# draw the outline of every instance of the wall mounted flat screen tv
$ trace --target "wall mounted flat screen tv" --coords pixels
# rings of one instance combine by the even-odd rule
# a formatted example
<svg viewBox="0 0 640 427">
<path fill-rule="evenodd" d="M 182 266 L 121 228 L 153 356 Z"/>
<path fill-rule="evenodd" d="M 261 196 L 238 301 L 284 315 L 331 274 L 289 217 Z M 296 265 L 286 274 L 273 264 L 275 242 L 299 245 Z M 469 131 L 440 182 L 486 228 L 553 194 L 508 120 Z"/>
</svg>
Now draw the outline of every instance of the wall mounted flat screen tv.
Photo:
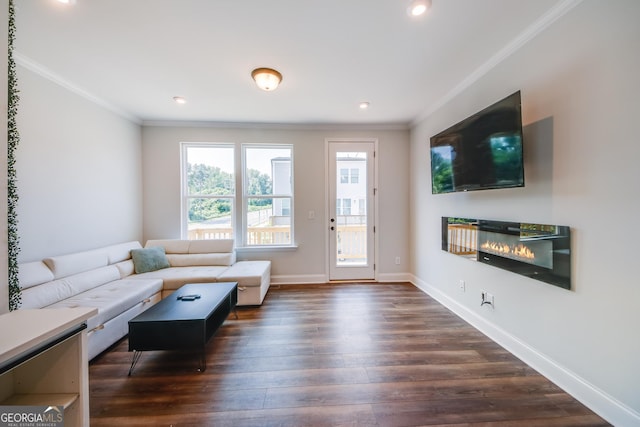
<svg viewBox="0 0 640 427">
<path fill-rule="evenodd" d="M 521 95 L 518 91 L 430 138 L 432 193 L 435 194 L 490 189 L 524 187 L 523 146 L 521 110 Z"/>
</svg>

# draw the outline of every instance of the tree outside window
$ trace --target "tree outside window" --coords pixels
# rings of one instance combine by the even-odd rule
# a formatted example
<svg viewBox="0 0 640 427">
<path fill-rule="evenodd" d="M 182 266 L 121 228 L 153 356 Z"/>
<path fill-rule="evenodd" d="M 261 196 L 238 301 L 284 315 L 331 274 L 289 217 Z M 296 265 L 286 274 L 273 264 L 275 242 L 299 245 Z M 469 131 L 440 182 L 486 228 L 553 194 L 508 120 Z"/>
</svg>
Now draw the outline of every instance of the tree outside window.
<svg viewBox="0 0 640 427">
<path fill-rule="evenodd" d="M 189 239 L 201 239 L 234 238 L 235 175 L 234 170 L 234 147 L 230 145 L 199 145 L 183 145 L 183 226 Z"/>
</svg>

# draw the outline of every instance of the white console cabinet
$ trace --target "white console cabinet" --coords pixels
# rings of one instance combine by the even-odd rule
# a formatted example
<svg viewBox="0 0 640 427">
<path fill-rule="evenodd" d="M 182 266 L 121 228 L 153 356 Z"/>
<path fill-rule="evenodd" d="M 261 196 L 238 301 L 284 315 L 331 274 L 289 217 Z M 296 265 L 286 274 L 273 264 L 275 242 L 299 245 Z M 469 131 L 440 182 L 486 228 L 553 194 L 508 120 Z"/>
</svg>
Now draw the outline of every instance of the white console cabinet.
<svg viewBox="0 0 640 427">
<path fill-rule="evenodd" d="M 64 406 L 64 427 L 76 426 L 83 427 L 89 425 L 88 366 L 86 327 L 86 320 L 97 313 L 96 308 L 79 308 L 18 310 L 0 316 L 0 405 Z"/>
</svg>

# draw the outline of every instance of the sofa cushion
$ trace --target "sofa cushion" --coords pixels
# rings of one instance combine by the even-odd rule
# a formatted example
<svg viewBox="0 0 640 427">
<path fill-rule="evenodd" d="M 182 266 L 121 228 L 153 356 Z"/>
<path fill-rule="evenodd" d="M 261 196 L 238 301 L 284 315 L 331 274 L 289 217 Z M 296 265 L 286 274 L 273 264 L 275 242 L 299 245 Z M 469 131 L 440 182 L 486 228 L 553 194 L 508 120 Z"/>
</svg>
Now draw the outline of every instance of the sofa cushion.
<svg viewBox="0 0 640 427">
<path fill-rule="evenodd" d="M 229 268 L 219 276 L 218 281 L 233 281 L 238 282 L 238 286 L 252 287 L 256 286 L 260 286 L 264 283 L 270 283 L 270 261 L 239 261 Z"/>
<path fill-rule="evenodd" d="M 151 248 L 137 249 L 132 249 L 131 253 L 136 273 L 139 274 L 153 271 L 170 267 L 169 262 L 165 254 L 165 251 L 163 247 L 149 247 Z"/>
<path fill-rule="evenodd" d="M 131 259 L 131 249 L 138 249 L 142 248 L 141 244 L 137 241 L 131 241 L 124 243 L 108 246 L 102 249 L 107 255 L 109 264 L 115 264 L 126 260 Z"/>
<path fill-rule="evenodd" d="M 62 278 L 108 265 L 108 261 L 107 254 L 99 250 L 94 250 L 90 251 L 82 252 L 47 258 L 43 260 L 53 273 L 55 279 Z"/>
<path fill-rule="evenodd" d="M 218 277 L 229 267 L 219 266 L 189 266 L 187 267 L 173 267 L 145 273 L 132 276 L 132 278 L 139 278 L 143 279 L 152 278 L 158 278 L 163 280 L 164 286 L 164 290 L 174 290 L 188 283 L 199 283 L 216 282 Z"/>
<path fill-rule="evenodd" d="M 189 240 L 173 239 L 162 239 L 160 240 L 148 240 L 145 245 L 145 248 L 156 247 L 162 247 L 165 249 L 165 253 L 170 254 L 176 253 L 180 254 L 185 254 L 189 253 Z"/>
<path fill-rule="evenodd" d="M 80 307 L 93 307 L 98 308 L 98 314 L 87 321 L 87 328 L 90 330 L 108 321 L 162 290 L 162 281 L 158 279 L 139 280 L 125 279 L 111 282 L 66 299 L 50 306 L 47 308 Z"/>
<path fill-rule="evenodd" d="M 129 260 L 122 261 L 115 264 L 114 264 L 118 269 L 120 273 L 120 278 L 124 278 L 131 275 L 135 273 L 135 267 L 133 263 L 133 260 L 129 259 Z"/>
<path fill-rule="evenodd" d="M 167 254 L 167 258 L 172 267 L 199 266 L 229 266 L 231 259 L 231 253 L 204 253 L 202 254 Z"/>
<path fill-rule="evenodd" d="M 115 266 L 107 266 L 55 280 L 33 287 L 22 290 L 22 301 L 21 308 L 43 308 L 109 282 L 120 279 L 120 274 L 118 270 Z"/>
<path fill-rule="evenodd" d="M 24 289 L 50 281 L 54 280 L 54 275 L 44 262 L 40 261 L 24 263 L 19 264 L 19 272 L 18 274 L 20 287 Z"/>
<path fill-rule="evenodd" d="M 182 239 L 166 239 L 162 240 L 148 240 L 145 247 L 163 247 L 172 266 L 211 265 L 217 265 L 228 266 L 233 265 L 236 261 L 236 254 L 234 248 L 234 239 L 228 239 L 190 240 Z M 202 254 L 205 257 L 197 257 Z"/>
<path fill-rule="evenodd" d="M 219 253 L 230 253 L 234 252 L 234 239 L 209 239 L 207 240 L 191 240 L 189 244 L 189 253 L 192 254 Z"/>
</svg>

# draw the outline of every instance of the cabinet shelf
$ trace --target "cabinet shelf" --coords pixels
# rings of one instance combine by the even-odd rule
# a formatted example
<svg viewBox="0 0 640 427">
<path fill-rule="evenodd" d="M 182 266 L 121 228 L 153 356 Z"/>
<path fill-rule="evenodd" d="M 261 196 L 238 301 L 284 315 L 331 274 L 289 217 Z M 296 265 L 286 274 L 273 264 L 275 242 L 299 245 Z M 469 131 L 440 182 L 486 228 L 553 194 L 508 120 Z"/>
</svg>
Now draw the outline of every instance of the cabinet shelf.
<svg viewBox="0 0 640 427">
<path fill-rule="evenodd" d="M 16 394 L 11 396 L 0 403 L 0 405 L 17 406 L 63 406 L 65 410 L 73 405 L 79 398 L 79 394 L 75 393 L 43 393 L 39 394 Z"/>
</svg>

